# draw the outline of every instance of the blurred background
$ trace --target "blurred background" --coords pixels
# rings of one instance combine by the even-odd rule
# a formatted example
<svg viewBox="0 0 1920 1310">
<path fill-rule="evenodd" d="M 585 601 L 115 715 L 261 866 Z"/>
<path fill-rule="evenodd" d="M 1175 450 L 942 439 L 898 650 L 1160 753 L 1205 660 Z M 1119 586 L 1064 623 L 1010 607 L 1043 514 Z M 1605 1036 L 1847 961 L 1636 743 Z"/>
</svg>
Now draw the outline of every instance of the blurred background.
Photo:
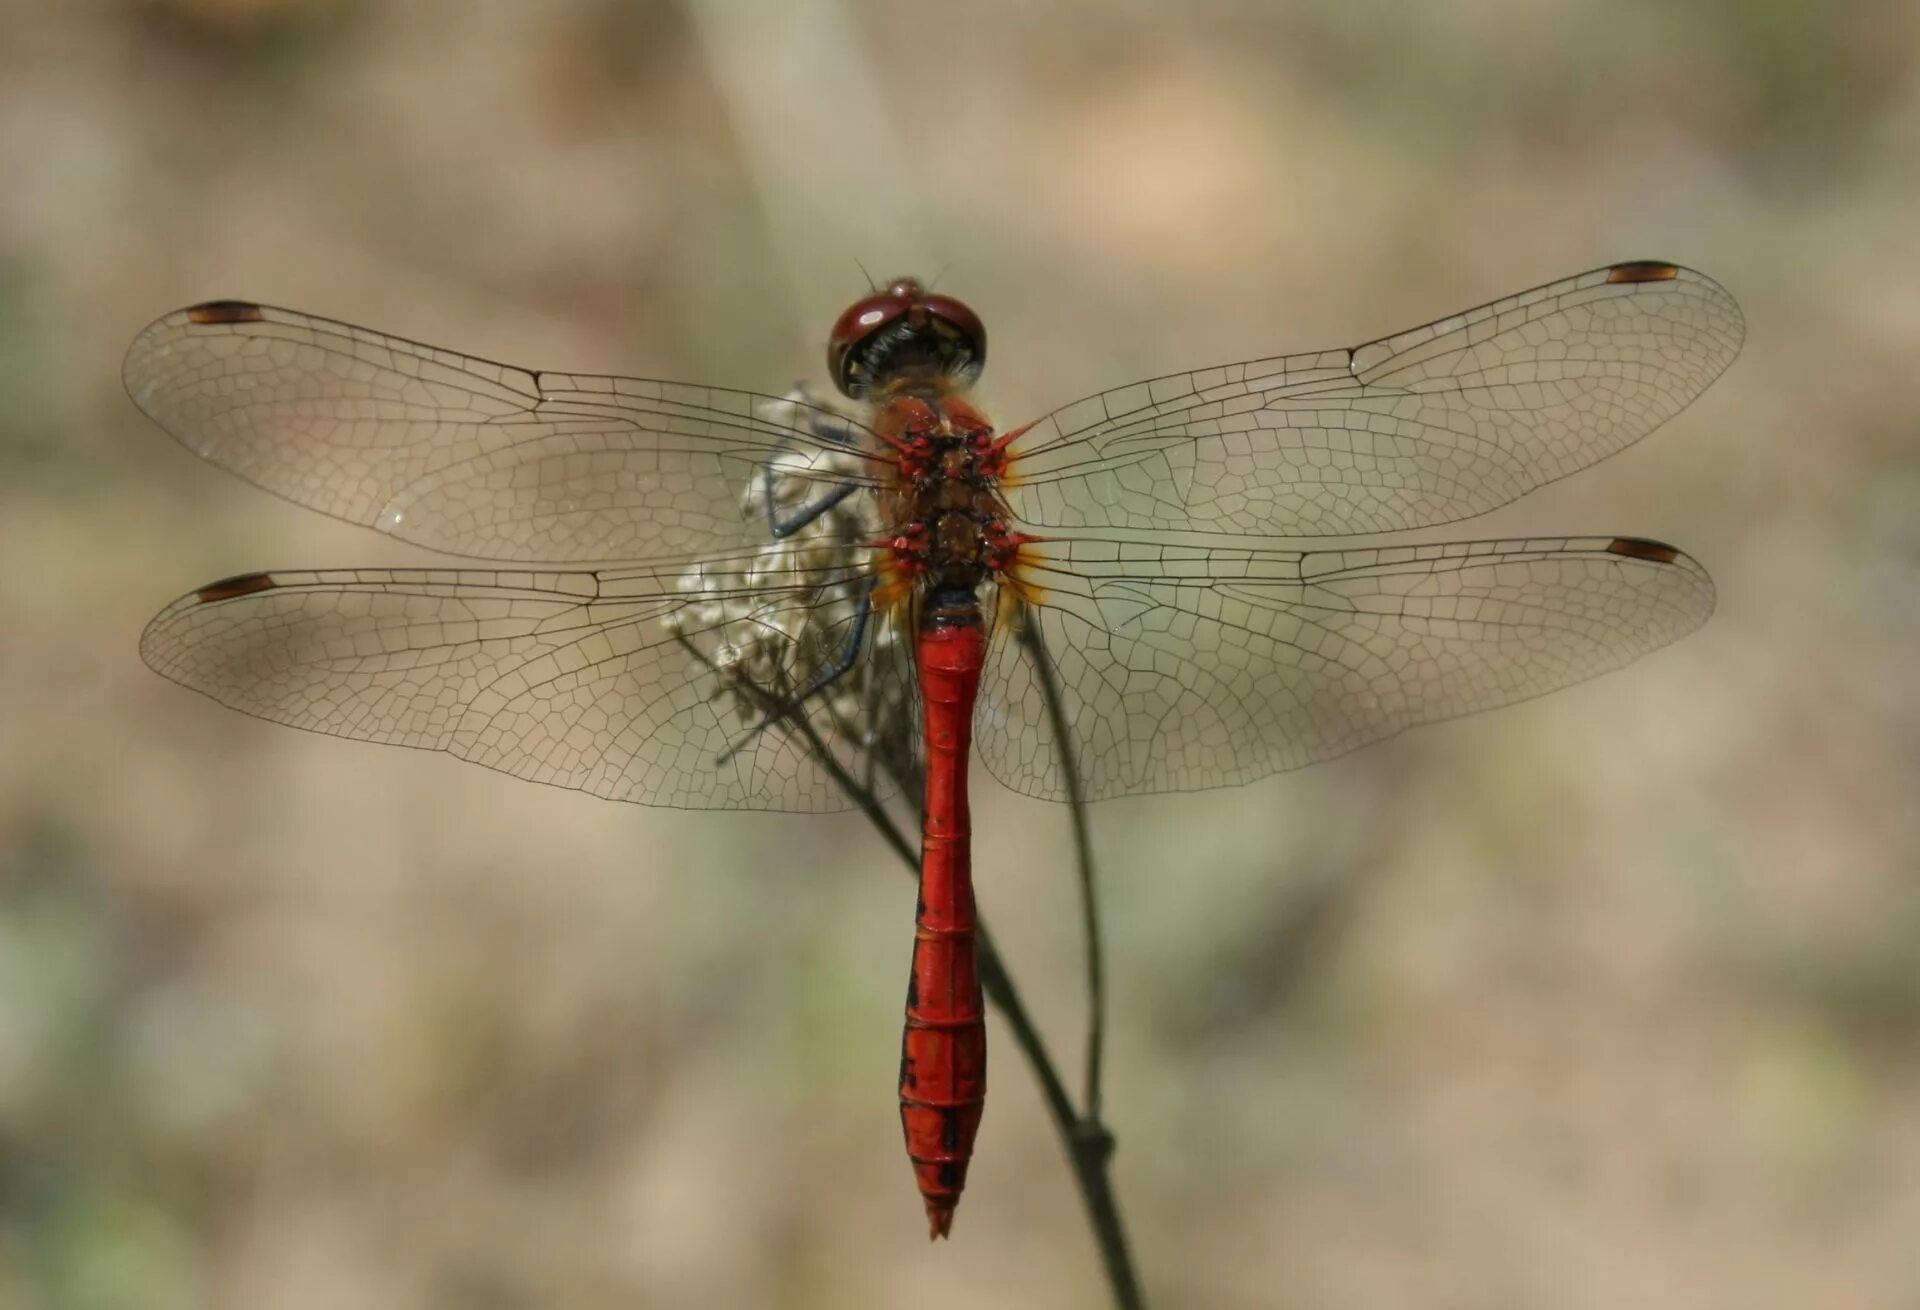
<svg viewBox="0 0 1920 1310">
<path fill-rule="evenodd" d="M 419 562 L 421 554 L 281 502 L 197 461 L 138 415 L 118 384 L 125 344 L 161 311 L 218 295 L 282 302 L 502 360 L 775 390 L 818 373 L 824 329 L 873 274 L 936 273 L 993 331 L 984 401 L 1007 427 L 1093 390 L 1178 368 L 1364 340 L 1572 272 L 1636 256 L 1686 262 L 1724 281 L 1748 314 L 1746 354 L 1701 401 L 1632 452 L 1446 536 L 1622 532 L 1677 541 L 1714 572 L 1721 606 L 1705 630 L 1619 674 L 1238 790 L 1110 803 L 1094 810 L 1115 992 L 1108 1093 L 1119 1193 L 1150 1299 L 1191 1307 L 1900 1307 L 1920 1304 L 1920 717 L 1915 359 L 1920 357 L 1920 6 L 1799 0 L 1477 0 L 1451 5 L 819 0 L 419 0 L 0 0 L 0 1303 L 93 1308 L 1103 1306 L 1107 1297 L 1078 1196 L 1030 1075 L 995 1021 L 994 1095 L 953 1243 L 929 1247 L 899 1140 L 893 1092 L 913 886 L 860 818 L 693 814 L 612 805 L 432 756 L 310 736 L 226 712 L 146 671 L 134 647 L 146 617 L 188 586 L 250 568 Z M 1011 795 L 975 771 L 981 904 L 1066 1073 L 1077 1073 L 1084 997 L 1066 811 Z"/>
</svg>

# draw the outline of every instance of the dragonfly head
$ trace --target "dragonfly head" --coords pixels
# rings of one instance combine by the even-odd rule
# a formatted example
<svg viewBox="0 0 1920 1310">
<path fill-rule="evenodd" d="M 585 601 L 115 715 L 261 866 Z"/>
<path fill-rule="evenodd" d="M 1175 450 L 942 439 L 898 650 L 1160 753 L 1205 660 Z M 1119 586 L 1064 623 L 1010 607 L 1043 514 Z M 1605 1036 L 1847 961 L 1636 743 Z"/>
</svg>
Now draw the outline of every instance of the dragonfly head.
<svg viewBox="0 0 1920 1310">
<path fill-rule="evenodd" d="M 891 382 L 923 380 L 950 389 L 964 390 L 972 385 L 983 367 L 986 351 L 986 333 L 977 314 L 957 299 L 927 291 L 918 280 L 904 277 L 854 303 L 836 320 L 827 347 L 828 370 L 838 390 L 851 398 L 862 398 Z"/>
</svg>

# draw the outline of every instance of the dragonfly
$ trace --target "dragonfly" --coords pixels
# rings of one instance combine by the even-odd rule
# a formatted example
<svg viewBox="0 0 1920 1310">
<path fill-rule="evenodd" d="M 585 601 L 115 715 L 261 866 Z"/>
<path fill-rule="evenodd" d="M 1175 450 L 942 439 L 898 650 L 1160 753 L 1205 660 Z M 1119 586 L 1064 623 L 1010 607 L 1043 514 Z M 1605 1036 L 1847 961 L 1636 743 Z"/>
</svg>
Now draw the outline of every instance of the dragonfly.
<svg viewBox="0 0 1920 1310">
<path fill-rule="evenodd" d="M 1619 667 L 1697 628 L 1715 603 L 1709 574 L 1675 546 L 1624 534 L 1431 542 L 1358 541 L 1477 517 L 1618 452 L 1677 414 L 1730 365 L 1745 331 L 1735 300 L 1704 274 L 1648 259 L 1601 267 L 1362 344 L 1201 368 L 1110 389 L 1001 432 L 970 397 L 987 357 L 983 321 L 962 301 L 901 277 L 855 301 L 827 334 L 826 366 L 839 400 L 520 368 L 252 301 L 211 301 L 162 316 L 132 342 L 123 377 L 137 407 L 200 457 L 288 500 L 476 566 L 250 572 L 198 587 L 162 609 L 142 634 L 142 657 L 160 674 L 246 714 L 324 734 L 439 751 L 518 777 L 617 800 L 688 808 L 827 812 L 917 789 L 923 818 L 921 869 L 898 1089 L 902 1132 L 933 1237 L 949 1234 L 986 1102 L 986 1045 L 970 849 L 969 758 L 1027 797 L 1095 799 L 1236 785 L 1334 757 L 1416 726 L 1524 700 Z"/>
</svg>

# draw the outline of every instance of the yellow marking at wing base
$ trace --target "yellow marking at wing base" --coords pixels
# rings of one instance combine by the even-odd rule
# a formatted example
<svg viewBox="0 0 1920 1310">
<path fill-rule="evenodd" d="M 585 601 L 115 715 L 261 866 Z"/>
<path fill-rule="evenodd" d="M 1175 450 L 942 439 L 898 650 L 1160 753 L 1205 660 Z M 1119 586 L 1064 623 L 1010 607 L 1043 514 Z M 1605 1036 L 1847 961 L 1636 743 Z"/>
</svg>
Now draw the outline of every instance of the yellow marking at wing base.
<svg viewBox="0 0 1920 1310">
<path fill-rule="evenodd" d="M 1043 565 L 1047 557 L 1030 543 L 1024 543 L 1016 551 L 1013 561 L 1000 575 L 1001 585 L 1026 604 L 1043 605 L 1046 591 L 1029 577 L 1022 576 L 1023 570 L 1034 570 Z"/>
</svg>

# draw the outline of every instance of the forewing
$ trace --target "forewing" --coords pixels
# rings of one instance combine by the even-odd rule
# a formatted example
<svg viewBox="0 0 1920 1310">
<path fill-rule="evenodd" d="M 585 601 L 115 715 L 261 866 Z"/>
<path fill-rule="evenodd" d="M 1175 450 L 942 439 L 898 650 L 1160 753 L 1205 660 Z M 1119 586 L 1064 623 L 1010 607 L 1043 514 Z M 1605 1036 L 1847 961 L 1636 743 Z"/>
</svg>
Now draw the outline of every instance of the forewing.
<svg viewBox="0 0 1920 1310">
<path fill-rule="evenodd" d="M 364 741 L 444 751 L 510 775 L 615 799 L 676 807 L 832 811 L 851 804 L 832 769 L 791 726 L 754 727 L 841 655 L 853 626 L 860 584 L 855 570 L 768 578 L 758 560 L 714 561 L 682 571 L 639 569 L 559 572 L 371 569 L 251 574 L 213 584 L 175 600 L 142 634 L 142 655 L 153 669 L 230 707 L 274 722 Z M 832 758 L 870 786 L 886 790 L 891 772 L 875 768 L 867 726 L 836 721 L 843 700 L 817 695 L 804 705 L 807 721 Z M 904 701 L 905 646 L 870 629 L 846 688 L 863 697 Z"/>
<path fill-rule="evenodd" d="M 1737 305 L 1724 289 L 1702 274 L 1670 264 L 1639 262 L 1596 269 L 1361 346 L 1220 366 L 1147 381 L 1099 394 L 1048 415 L 1016 442 L 1008 505 L 1028 524 L 1071 528 L 1122 528 L 1316 536 L 1403 530 L 1473 517 L 1607 457 L 1652 431 L 1699 395 L 1737 354 L 1745 329 Z"/>
<path fill-rule="evenodd" d="M 1714 592 L 1704 569 L 1673 547 L 1634 538 L 1516 540 L 1308 552 L 1200 549 L 1084 539 L 1051 544 L 1021 576 L 1037 600 L 1000 613 L 999 622 L 1036 622 L 1057 672 L 1071 757 L 1089 798 L 1233 785 L 1337 756 L 1411 727 L 1524 700 L 1618 667 L 1697 628 L 1712 610 Z M 995 777 L 1016 792 L 1063 800 L 1061 754 L 1040 682 L 1012 632 L 1001 632 L 991 648 L 977 713 L 977 751 Z"/>
<path fill-rule="evenodd" d="M 844 417 L 785 398 L 639 379 L 540 372 L 504 365 L 298 312 L 242 302 L 213 302 L 165 315 L 137 336 L 124 363 L 124 382 L 137 405 L 171 435 L 208 460 L 299 504 L 446 553 L 498 560 L 576 562 L 661 558 L 729 549 L 766 539 L 767 523 L 741 494 L 772 456 L 780 456 L 783 478 L 817 480 L 824 491 L 849 483 L 872 485 L 880 470 L 864 450 L 866 433 Z"/>
</svg>

